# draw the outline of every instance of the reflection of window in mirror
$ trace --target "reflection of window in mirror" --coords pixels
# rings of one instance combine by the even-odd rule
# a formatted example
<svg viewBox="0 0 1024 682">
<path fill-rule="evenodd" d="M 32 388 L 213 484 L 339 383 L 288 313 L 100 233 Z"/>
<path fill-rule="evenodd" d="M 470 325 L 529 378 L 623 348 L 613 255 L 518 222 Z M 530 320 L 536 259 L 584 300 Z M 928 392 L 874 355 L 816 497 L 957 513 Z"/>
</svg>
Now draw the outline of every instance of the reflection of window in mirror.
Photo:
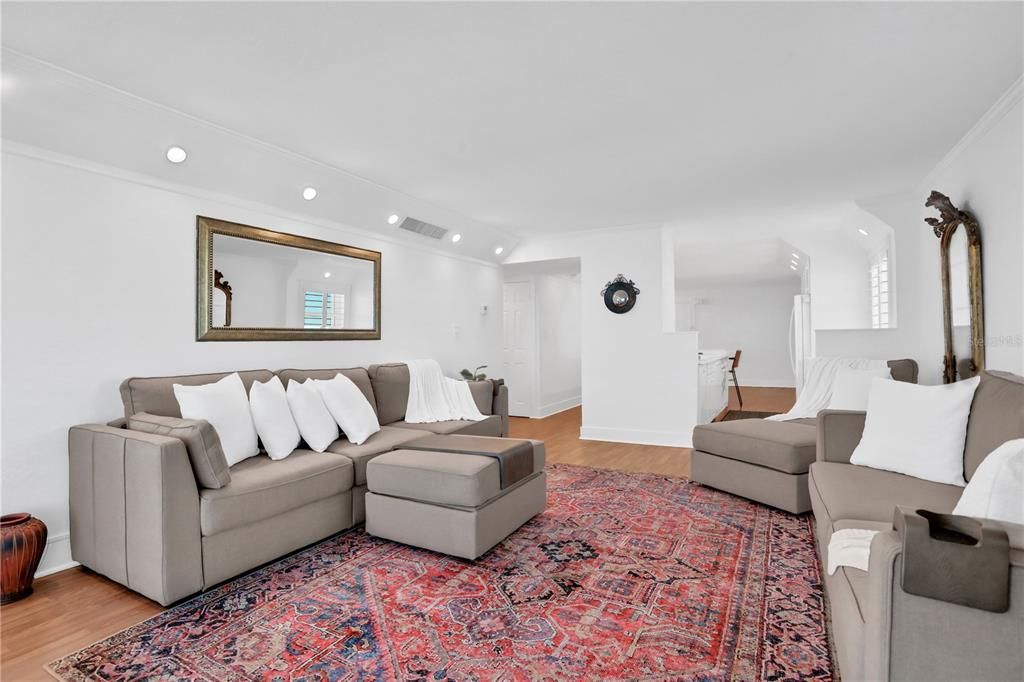
<svg viewBox="0 0 1024 682">
<path fill-rule="evenodd" d="M 950 284 L 950 295 L 952 323 L 954 327 L 970 327 L 970 309 L 968 279 L 968 249 L 966 229 L 958 229 L 951 237 L 949 248 Z"/>
<path fill-rule="evenodd" d="M 888 251 L 883 251 L 872 264 L 870 268 L 871 323 L 873 329 L 888 329 L 890 325 L 890 296 L 889 263 Z"/>
<path fill-rule="evenodd" d="M 307 291 L 304 295 L 304 320 L 303 325 L 305 329 L 341 329 L 345 327 L 345 295 L 340 293 Z"/>
</svg>

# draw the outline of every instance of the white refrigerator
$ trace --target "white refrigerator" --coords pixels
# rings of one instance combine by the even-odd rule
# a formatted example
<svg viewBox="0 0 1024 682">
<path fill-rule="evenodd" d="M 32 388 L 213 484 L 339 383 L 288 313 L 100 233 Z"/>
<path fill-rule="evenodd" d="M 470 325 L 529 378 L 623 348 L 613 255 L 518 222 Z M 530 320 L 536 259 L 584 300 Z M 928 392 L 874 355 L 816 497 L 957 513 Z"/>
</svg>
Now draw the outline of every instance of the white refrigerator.
<svg viewBox="0 0 1024 682">
<path fill-rule="evenodd" d="M 794 298 L 793 308 L 791 314 L 789 337 L 789 347 L 790 361 L 795 379 L 796 392 L 799 397 L 803 384 L 805 367 L 807 359 L 813 356 L 813 337 L 811 321 L 810 294 L 796 294 Z"/>
</svg>

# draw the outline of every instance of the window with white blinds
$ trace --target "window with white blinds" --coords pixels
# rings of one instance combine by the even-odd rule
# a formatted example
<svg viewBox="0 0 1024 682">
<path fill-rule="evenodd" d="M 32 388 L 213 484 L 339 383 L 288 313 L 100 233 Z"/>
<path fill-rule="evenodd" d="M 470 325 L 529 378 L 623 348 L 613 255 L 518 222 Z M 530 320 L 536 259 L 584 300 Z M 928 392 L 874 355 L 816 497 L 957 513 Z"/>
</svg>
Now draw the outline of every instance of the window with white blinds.
<svg viewBox="0 0 1024 682">
<path fill-rule="evenodd" d="M 345 296 L 341 294 L 328 292 L 311 292 L 307 291 L 304 295 L 304 329 L 337 329 L 344 328 L 345 312 Z"/>
<path fill-rule="evenodd" d="M 890 290 L 888 253 L 886 252 L 870 267 L 871 311 L 872 329 L 886 329 L 890 327 Z"/>
</svg>

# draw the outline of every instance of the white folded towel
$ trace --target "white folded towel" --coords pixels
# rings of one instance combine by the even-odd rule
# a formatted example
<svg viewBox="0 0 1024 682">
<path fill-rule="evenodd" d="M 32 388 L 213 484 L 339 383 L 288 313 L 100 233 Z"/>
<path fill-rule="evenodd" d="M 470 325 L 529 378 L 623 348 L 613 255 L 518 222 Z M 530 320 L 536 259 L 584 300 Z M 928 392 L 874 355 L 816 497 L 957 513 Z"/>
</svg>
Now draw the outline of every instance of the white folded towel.
<svg viewBox="0 0 1024 682">
<path fill-rule="evenodd" d="M 830 539 L 827 554 L 827 573 L 832 576 L 839 567 L 844 566 L 856 568 L 864 571 L 868 571 L 870 552 L 870 547 L 872 540 L 878 531 L 859 529 L 844 529 L 834 532 Z"/>
<path fill-rule="evenodd" d="M 855 358 L 809 358 L 806 370 L 806 378 L 795 404 L 787 413 L 766 417 L 770 420 L 782 421 L 816 417 L 819 411 L 827 408 L 831 398 L 833 385 L 837 372 L 842 368 L 857 369 L 881 369 L 889 367 L 886 361 Z"/>
<path fill-rule="evenodd" d="M 479 421 L 487 418 L 477 407 L 467 382 L 445 377 L 438 362 L 430 359 L 407 361 L 410 374 L 410 386 L 405 421 L 411 423 L 429 423 L 453 420 L 464 420 Z"/>
</svg>

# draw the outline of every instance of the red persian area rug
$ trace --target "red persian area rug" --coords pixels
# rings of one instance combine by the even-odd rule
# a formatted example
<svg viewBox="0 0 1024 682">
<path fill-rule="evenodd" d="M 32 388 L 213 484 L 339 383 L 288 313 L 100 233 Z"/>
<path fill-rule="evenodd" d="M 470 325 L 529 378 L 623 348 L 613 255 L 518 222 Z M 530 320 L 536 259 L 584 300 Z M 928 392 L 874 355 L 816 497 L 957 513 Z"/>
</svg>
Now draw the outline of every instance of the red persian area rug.
<svg viewBox="0 0 1024 682">
<path fill-rule="evenodd" d="M 290 681 L 385 680 L 830 680 L 833 674 L 826 623 L 826 606 L 809 515 L 794 516 L 681 479 L 564 465 L 549 466 L 549 508 L 475 563 L 372 538 L 359 529 L 346 532 L 243 576 L 47 666 L 55 677 L 66 680 Z"/>
</svg>

